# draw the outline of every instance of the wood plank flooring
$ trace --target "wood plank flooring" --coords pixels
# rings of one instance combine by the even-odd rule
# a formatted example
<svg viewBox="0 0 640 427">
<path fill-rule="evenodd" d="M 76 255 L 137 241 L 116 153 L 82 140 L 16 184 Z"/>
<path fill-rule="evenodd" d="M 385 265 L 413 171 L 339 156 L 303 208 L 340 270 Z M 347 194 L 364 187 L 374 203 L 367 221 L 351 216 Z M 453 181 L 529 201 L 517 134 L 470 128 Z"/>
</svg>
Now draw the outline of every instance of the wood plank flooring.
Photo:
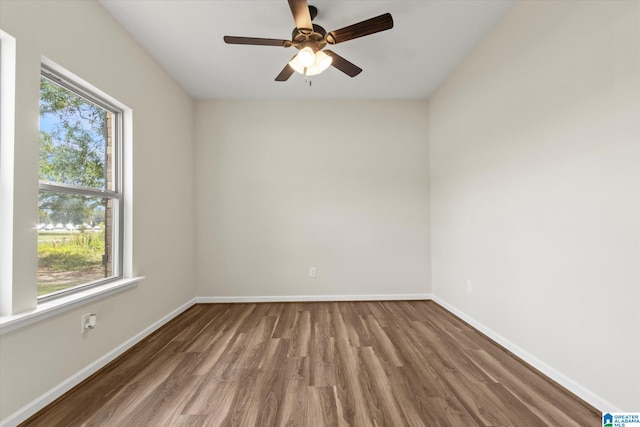
<svg viewBox="0 0 640 427">
<path fill-rule="evenodd" d="M 25 426 L 455 426 L 601 426 L 599 413 L 431 301 L 379 302 L 224 304 L 204 304 L 194 306 L 148 337 L 109 365 L 25 422 Z"/>
</svg>

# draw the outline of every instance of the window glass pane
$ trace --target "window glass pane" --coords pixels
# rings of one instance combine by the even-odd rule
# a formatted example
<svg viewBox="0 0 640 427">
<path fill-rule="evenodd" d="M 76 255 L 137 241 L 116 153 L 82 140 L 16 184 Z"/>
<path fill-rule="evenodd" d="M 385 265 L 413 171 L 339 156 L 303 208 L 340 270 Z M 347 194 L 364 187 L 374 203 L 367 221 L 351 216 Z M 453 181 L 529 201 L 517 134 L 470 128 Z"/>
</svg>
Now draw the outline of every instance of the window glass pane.
<svg viewBox="0 0 640 427">
<path fill-rule="evenodd" d="M 42 190 L 39 194 L 38 254 L 38 292 L 39 296 L 104 279 L 112 276 L 112 214 L 112 200 L 108 198 L 71 194 Z"/>
<path fill-rule="evenodd" d="M 102 189 L 114 190 L 111 175 L 111 162 L 112 114 L 105 109 L 63 87 L 52 82 L 45 77 L 41 77 L 40 116 L 40 180 L 55 183 Z"/>
</svg>

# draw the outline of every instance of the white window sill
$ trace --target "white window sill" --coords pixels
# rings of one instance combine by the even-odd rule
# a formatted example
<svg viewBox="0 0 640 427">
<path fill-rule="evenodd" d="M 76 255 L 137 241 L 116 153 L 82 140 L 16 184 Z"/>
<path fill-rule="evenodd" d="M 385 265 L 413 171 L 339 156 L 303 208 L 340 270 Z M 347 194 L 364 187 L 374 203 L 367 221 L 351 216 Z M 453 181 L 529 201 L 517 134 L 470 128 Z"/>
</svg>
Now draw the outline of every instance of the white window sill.
<svg viewBox="0 0 640 427">
<path fill-rule="evenodd" d="M 115 281 L 110 283 L 49 301 L 40 304 L 33 310 L 13 315 L 5 316 L 0 317 L 0 335 L 13 331 L 34 323 L 67 311 L 96 300 L 101 299 L 114 294 L 136 286 L 138 282 L 144 279 L 142 275 L 141 277 L 127 278 Z"/>
</svg>

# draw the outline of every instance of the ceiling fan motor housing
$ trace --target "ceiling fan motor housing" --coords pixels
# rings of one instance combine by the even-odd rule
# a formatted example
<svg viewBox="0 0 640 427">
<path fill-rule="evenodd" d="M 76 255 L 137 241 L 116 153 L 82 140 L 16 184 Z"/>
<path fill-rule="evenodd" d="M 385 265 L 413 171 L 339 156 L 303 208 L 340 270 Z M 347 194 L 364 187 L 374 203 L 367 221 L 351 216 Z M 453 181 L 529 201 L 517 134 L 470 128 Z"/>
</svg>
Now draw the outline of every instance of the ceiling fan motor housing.
<svg viewBox="0 0 640 427">
<path fill-rule="evenodd" d="M 325 39 L 326 31 L 324 28 L 317 24 L 313 24 L 313 32 L 306 34 L 301 31 L 297 28 L 294 28 L 292 32 L 292 45 L 298 49 L 302 49 L 306 47 L 311 47 L 315 51 L 323 49 L 327 44 Z"/>
</svg>

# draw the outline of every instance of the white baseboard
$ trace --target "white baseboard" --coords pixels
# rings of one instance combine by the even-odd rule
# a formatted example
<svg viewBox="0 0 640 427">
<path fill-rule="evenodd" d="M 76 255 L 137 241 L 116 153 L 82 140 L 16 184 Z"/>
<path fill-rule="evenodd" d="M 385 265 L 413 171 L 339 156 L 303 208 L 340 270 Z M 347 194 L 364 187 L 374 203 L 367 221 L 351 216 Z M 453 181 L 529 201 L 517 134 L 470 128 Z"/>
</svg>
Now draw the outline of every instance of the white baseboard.
<svg viewBox="0 0 640 427">
<path fill-rule="evenodd" d="M 195 304 L 197 300 L 193 299 L 178 308 L 151 325 L 116 348 L 45 393 L 6 418 L 0 421 L 0 427 L 13 427 L 18 425 L 64 394 L 115 359 L 156 330 Z"/>
<path fill-rule="evenodd" d="M 454 307 L 436 296 L 431 299 L 454 315 L 472 326 L 486 336 L 514 354 L 545 375 L 602 412 L 622 412 L 622 410 L 571 379 L 510 341 Z"/>
<path fill-rule="evenodd" d="M 432 294 L 366 294 L 364 295 L 309 295 L 287 296 L 240 296 L 218 297 L 195 297 L 196 303 L 250 303 L 273 302 L 327 302 L 350 301 L 380 301 L 403 300 L 432 300 Z"/>
</svg>

